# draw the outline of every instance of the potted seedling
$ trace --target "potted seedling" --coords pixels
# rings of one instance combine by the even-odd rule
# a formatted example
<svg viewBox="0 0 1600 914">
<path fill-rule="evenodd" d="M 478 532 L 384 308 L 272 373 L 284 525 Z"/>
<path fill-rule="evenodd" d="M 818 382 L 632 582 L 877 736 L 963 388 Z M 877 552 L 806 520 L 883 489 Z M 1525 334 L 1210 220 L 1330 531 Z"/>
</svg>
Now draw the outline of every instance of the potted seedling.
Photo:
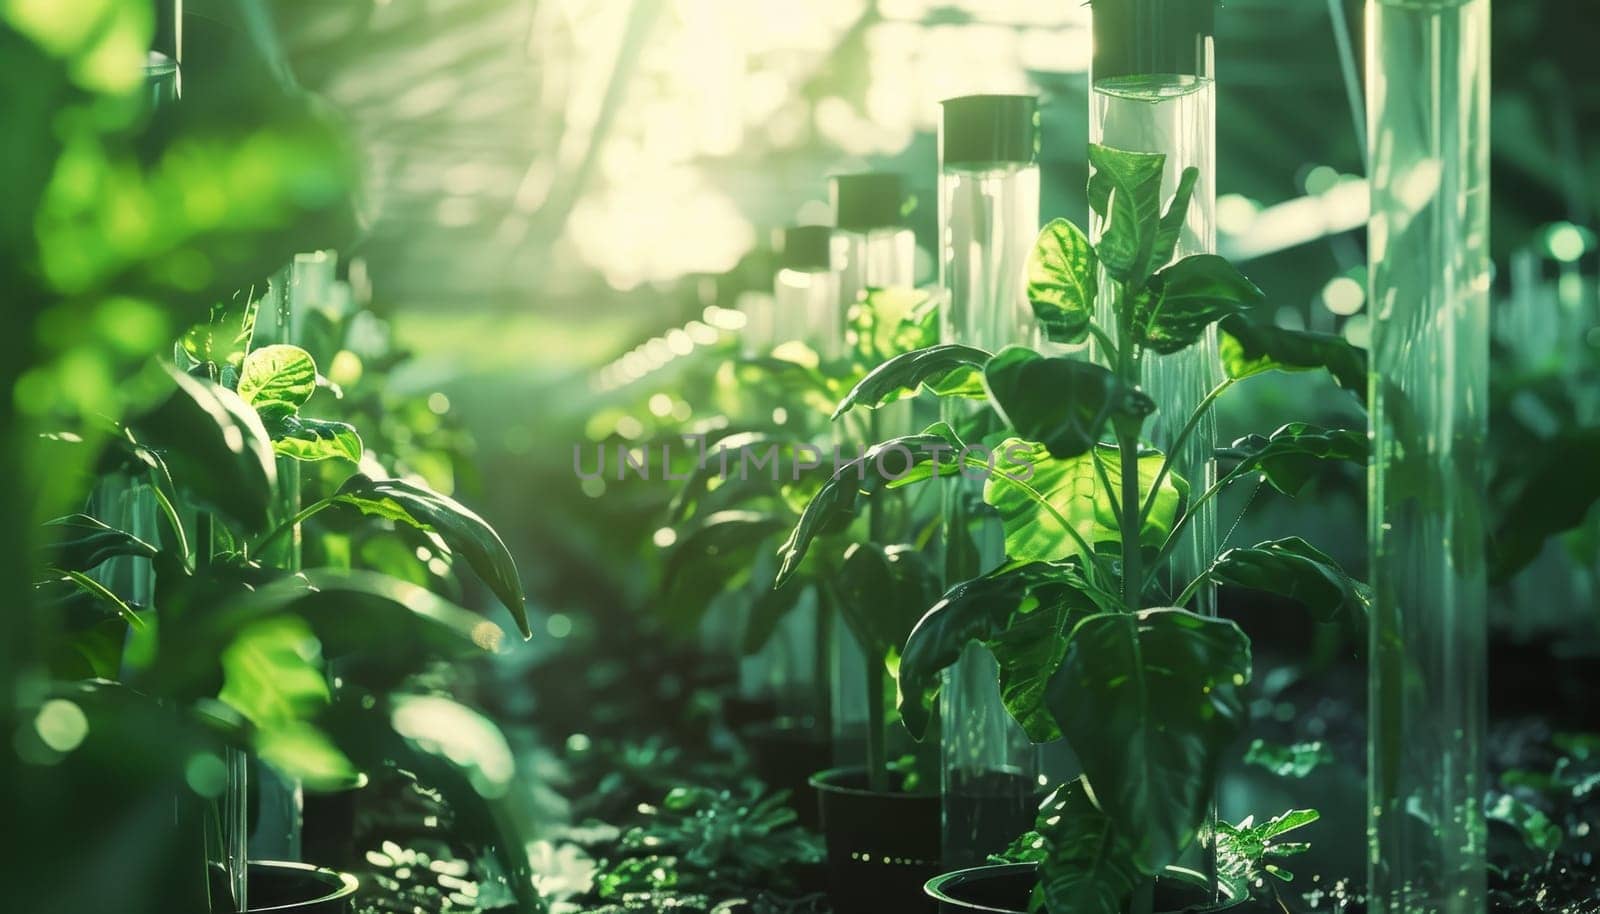
<svg viewBox="0 0 1600 914">
<path fill-rule="evenodd" d="M 1094 338 L 1108 364 L 1011 347 L 993 354 L 959 344 L 931 347 L 890 360 L 867 376 L 842 403 L 841 412 L 924 386 L 988 404 L 959 428 L 944 424 L 876 447 L 903 453 L 911 471 L 892 482 L 876 477 L 829 480 L 808 505 L 789 540 L 783 572 L 796 568 L 818 530 L 843 523 L 879 488 L 951 476 L 965 468 L 984 474 L 983 498 L 1004 526 L 1006 564 L 951 587 L 917 624 L 899 656 L 900 711 L 914 735 L 925 731 L 940 690 L 939 674 L 973 641 L 988 647 L 998 664 L 1000 695 L 1014 718 L 1036 742 L 1065 738 L 1082 763 L 1084 775 L 1056 789 L 1039 818 L 1038 898 L 1054 914 L 1165 910 L 1191 879 L 1168 871 L 1205 831 L 1219 758 L 1246 722 L 1242 689 L 1251 676 L 1249 640 L 1234 623 L 1185 609 L 1206 582 L 1268 591 L 1301 602 L 1322 620 L 1362 612 L 1367 594 L 1323 553 L 1294 537 L 1224 551 L 1199 575 L 1168 592 L 1166 570 L 1175 544 L 1196 511 L 1240 479 L 1259 478 L 1286 495 L 1300 492 L 1322 460 L 1365 460 L 1364 434 L 1291 423 L 1266 436 L 1248 436 L 1220 455 L 1229 468 L 1199 493 L 1173 471 L 1171 459 L 1143 443 L 1154 402 L 1140 387 L 1141 362 L 1183 350 L 1220 321 L 1225 376 L 1185 424 L 1190 430 L 1223 394 L 1243 379 L 1268 371 L 1325 368 L 1348 390 L 1364 386 L 1362 355 L 1338 338 L 1281 330 L 1249 320 L 1262 293 L 1221 256 L 1197 255 L 1169 263 L 1194 183 L 1186 172 L 1171 202 L 1160 193 L 1165 157 L 1091 145 L 1089 197 L 1105 228 L 1097 245 L 1065 219 L 1045 226 L 1028 264 L 1028 295 L 1047 340 L 1070 345 Z M 1094 320 L 1096 296 L 1109 296 L 1116 325 L 1103 327 Z M 998 910 L 1028 910 L 1024 893 Z M 1212 898 L 1202 891 L 1178 907 Z"/>
<path fill-rule="evenodd" d="M 933 570 L 916 550 L 905 546 L 913 525 L 911 505 L 882 499 L 854 537 L 844 529 L 821 531 L 830 544 L 802 567 L 785 568 L 783 588 L 774 588 L 780 562 L 786 561 L 777 541 L 795 524 L 798 510 L 832 473 L 875 473 L 876 454 L 860 455 L 866 430 L 852 427 L 834 447 L 812 444 L 820 437 L 807 415 L 826 415 L 870 367 L 935 340 L 936 302 L 926 293 L 908 289 L 873 289 L 850 310 L 847 350 L 835 360 L 815 359 L 791 347 L 745 365 L 762 370 L 773 386 L 807 407 L 785 427 L 726 435 L 713 443 L 674 500 L 675 546 L 666 559 L 668 613 L 694 613 L 733 586 L 749 607 L 745 647 L 752 650 L 791 612 L 804 592 L 815 593 L 825 618 L 837 615 L 863 649 L 860 664 L 836 673 L 865 695 L 865 729 L 846 738 L 861 741 L 867 764 L 830 770 L 826 753 L 805 769 L 788 767 L 821 794 L 822 825 L 828 834 L 833 901 L 843 910 L 864 910 L 911 891 L 936 870 L 939 850 L 939 807 L 935 781 L 898 747 L 891 673 L 900 645 L 938 588 Z M 742 457 L 776 448 L 782 478 L 740 472 Z M 853 758 L 857 748 L 834 746 L 838 757 Z"/>
</svg>

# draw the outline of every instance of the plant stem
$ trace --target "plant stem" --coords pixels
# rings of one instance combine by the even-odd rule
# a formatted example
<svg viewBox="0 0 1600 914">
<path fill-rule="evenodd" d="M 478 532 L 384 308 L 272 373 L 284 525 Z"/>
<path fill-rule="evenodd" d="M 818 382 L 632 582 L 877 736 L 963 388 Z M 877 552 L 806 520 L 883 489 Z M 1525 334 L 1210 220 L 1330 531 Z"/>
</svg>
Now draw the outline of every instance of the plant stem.
<svg viewBox="0 0 1600 914">
<path fill-rule="evenodd" d="M 276 527 L 265 537 L 256 543 L 253 550 L 253 554 L 262 554 L 268 546 L 306 520 L 336 503 L 333 498 L 325 498 L 313 503 L 297 512 L 293 517 Z"/>
<path fill-rule="evenodd" d="M 1123 551 L 1123 601 L 1128 612 L 1136 612 L 1140 609 L 1143 580 L 1142 557 L 1140 538 L 1140 503 L 1138 477 L 1138 426 L 1120 422 L 1117 431 L 1122 477 L 1121 487 L 1122 507 L 1118 519 Z"/>
<path fill-rule="evenodd" d="M 1227 378 L 1218 384 L 1202 399 L 1177 435 L 1164 458 L 1159 472 L 1141 510 L 1140 516 L 1141 526 L 1152 510 L 1161 486 L 1170 473 L 1177 456 L 1198 426 L 1199 422 L 1218 397 L 1235 383 L 1235 379 Z M 1186 513 L 1192 512 L 1192 505 Z"/>
<path fill-rule="evenodd" d="M 868 705 L 867 752 L 866 763 L 869 789 L 875 792 L 888 793 L 889 787 L 886 744 L 887 740 L 885 707 L 886 685 L 885 657 L 875 656 L 869 649 L 864 655 L 865 694 Z"/>
<path fill-rule="evenodd" d="M 884 706 L 885 658 L 874 655 L 871 645 L 863 644 L 865 684 L 865 697 L 868 704 L 867 749 L 867 772 L 869 789 L 875 792 L 885 793 L 889 791 L 887 762 L 887 724 Z M 883 493 L 879 491 L 870 496 L 867 508 L 868 514 L 869 542 L 883 546 L 887 524 L 884 514 Z M 878 443 L 881 432 L 881 420 L 876 410 L 868 418 L 869 447 Z"/>
</svg>

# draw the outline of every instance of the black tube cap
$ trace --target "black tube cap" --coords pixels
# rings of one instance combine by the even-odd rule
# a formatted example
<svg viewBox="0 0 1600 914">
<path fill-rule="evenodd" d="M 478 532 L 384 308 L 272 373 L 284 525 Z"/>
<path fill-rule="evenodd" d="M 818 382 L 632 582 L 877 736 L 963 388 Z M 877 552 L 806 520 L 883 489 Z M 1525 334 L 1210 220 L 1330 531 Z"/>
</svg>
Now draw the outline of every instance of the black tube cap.
<svg viewBox="0 0 1600 914">
<path fill-rule="evenodd" d="M 781 263 L 783 268 L 804 271 L 824 271 L 832 269 L 832 227 L 818 225 L 790 226 L 784 230 Z"/>
<path fill-rule="evenodd" d="M 849 231 L 861 231 L 896 226 L 901 223 L 903 201 L 900 174 L 885 172 L 863 172 L 835 175 L 830 180 L 832 202 L 837 228 Z"/>
<path fill-rule="evenodd" d="M 1037 98 L 1030 95 L 973 95 L 948 99 L 942 102 L 943 116 L 940 138 L 941 165 L 978 165 L 1004 163 L 1030 163 L 1036 160 L 1039 147 L 1040 131 Z"/>
<path fill-rule="evenodd" d="M 1217 0 L 1092 0 L 1093 77 L 1097 82 L 1102 79 L 1154 75 L 1212 77 L 1213 56 L 1211 50 Z"/>
</svg>

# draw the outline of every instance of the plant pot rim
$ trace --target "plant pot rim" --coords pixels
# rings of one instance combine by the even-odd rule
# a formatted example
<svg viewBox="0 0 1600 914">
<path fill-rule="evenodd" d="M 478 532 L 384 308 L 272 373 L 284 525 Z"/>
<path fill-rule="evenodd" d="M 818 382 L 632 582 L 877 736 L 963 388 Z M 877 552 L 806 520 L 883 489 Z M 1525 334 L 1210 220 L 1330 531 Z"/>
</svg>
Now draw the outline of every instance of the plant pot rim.
<svg viewBox="0 0 1600 914">
<path fill-rule="evenodd" d="M 941 874 L 929 880 L 924 887 L 925 893 L 937 902 L 963 906 L 969 910 L 994 914 L 1020 914 L 1016 909 L 991 907 L 954 897 L 945 890 L 981 879 L 1032 872 L 1039 864 L 1024 862 L 1020 863 L 990 864 L 967 868 Z M 1202 873 L 1183 867 L 1169 866 L 1164 869 L 1163 875 L 1204 884 L 1205 879 Z M 1226 886 L 1219 886 L 1219 890 L 1228 896 L 1204 910 L 1219 910 L 1234 905 L 1239 900 L 1232 897 Z"/>
<path fill-rule="evenodd" d="M 885 792 L 874 791 L 863 787 L 854 787 L 838 782 L 844 779 L 858 777 L 865 779 L 867 771 L 866 766 L 854 765 L 836 767 L 817 772 L 810 777 L 809 784 L 820 793 L 869 798 L 896 800 L 919 800 L 938 799 L 940 795 L 938 791 L 916 791 L 912 792 L 893 790 Z"/>
<path fill-rule="evenodd" d="M 313 876 L 329 884 L 328 890 L 323 894 L 289 903 L 263 907 L 248 906 L 245 914 L 261 914 L 267 912 L 293 910 L 300 907 L 327 903 L 351 896 L 358 890 L 359 882 L 354 875 L 306 863 L 288 861 L 252 860 L 248 862 L 251 869 L 258 868 L 280 871 L 291 870 Z"/>
</svg>

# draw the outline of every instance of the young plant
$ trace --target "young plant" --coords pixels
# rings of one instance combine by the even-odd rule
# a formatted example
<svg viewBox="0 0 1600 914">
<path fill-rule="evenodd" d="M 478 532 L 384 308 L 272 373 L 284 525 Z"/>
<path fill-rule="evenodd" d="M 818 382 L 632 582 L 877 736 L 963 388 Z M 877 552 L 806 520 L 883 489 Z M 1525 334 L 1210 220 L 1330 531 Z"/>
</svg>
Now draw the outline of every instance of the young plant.
<svg viewBox="0 0 1600 914">
<path fill-rule="evenodd" d="M 898 479 L 834 477 L 812 499 L 790 536 L 779 578 L 796 568 L 819 530 L 843 526 L 875 491 L 971 471 L 985 477 L 983 497 L 1004 530 L 1007 561 L 995 570 L 957 583 L 925 614 L 905 643 L 899 662 L 900 710 L 913 735 L 924 733 L 939 694 L 939 674 L 974 640 L 988 647 L 999 664 L 1001 695 L 1010 712 L 1036 742 L 1065 737 L 1083 764 L 1084 776 L 1056 791 L 1042 831 L 1041 889 L 1052 914 L 1110 914 L 1147 905 L 1152 881 L 1197 839 L 1206 824 L 1220 754 L 1246 723 L 1242 689 L 1251 675 L 1249 640 L 1234 623 L 1185 608 L 1209 582 L 1258 589 L 1299 601 L 1321 620 L 1362 612 L 1367 594 L 1327 556 L 1295 537 L 1225 550 L 1194 578 L 1171 585 L 1173 551 L 1200 507 L 1243 478 L 1258 478 L 1284 494 L 1298 494 L 1325 460 L 1365 461 L 1365 434 L 1292 423 L 1266 436 L 1244 437 L 1217 455 L 1229 467 L 1205 491 L 1195 492 L 1166 455 L 1148 446 L 1145 430 L 1156 404 L 1140 386 L 1144 361 L 1184 350 L 1220 323 L 1224 379 L 1199 404 L 1171 446 L 1179 452 L 1216 401 L 1240 380 L 1265 372 L 1327 369 L 1344 388 L 1359 391 L 1366 381 L 1362 354 L 1337 337 L 1287 331 L 1250 320 L 1263 294 L 1224 258 L 1206 253 L 1171 261 L 1197 176 L 1188 170 L 1164 207 L 1161 190 L 1165 157 L 1091 145 L 1090 203 L 1104 225 L 1098 244 L 1065 219 L 1045 226 L 1028 264 L 1028 295 L 1047 340 L 1080 345 L 1093 338 L 1103 364 L 1011 347 L 994 354 L 963 346 L 934 346 L 891 359 L 867 375 L 840 407 L 878 407 L 888 396 L 927 387 L 939 396 L 983 400 L 990 406 L 956 428 L 944 424 L 876 446 L 906 455 L 911 471 Z M 1110 300 L 1113 326 L 1094 319 L 1097 297 Z"/>
<path fill-rule="evenodd" d="M 186 335 L 177 350 L 187 371 L 163 364 L 167 393 L 156 405 L 118 424 L 103 472 L 146 490 L 160 513 L 159 534 L 146 539 L 81 513 L 48 524 L 54 540 L 44 557 L 39 589 L 72 607 L 54 654 L 57 678 L 96 677 L 126 684 L 126 702 L 157 702 L 177 710 L 190 726 L 254 753 L 314 789 L 347 787 L 357 773 L 397 761 L 445 789 L 465 817 L 495 831 L 505 824 L 493 801 L 509 786 L 512 758 L 499 732 L 476 712 L 442 697 L 410 694 L 404 681 L 431 661 L 456 659 L 496 648 L 502 635 L 495 625 L 411 583 L 368 572 L 334 569 L 303 570 L 262 558 L 306 517 L 338 506 L 427 532 L 441 548 L 464 557 L 501 599 L 524 635 L 528 632 L 520 582 L 507 548 L 488 524 L 461 504 L 409 481 L 371 478 L 354 470 L 365 454 L 354 427 L 303 415 L 320 377 L 308 352 L 287 344 L 251 348 L 254 304 L 238 299 L 213 313 L 210 325 Z M 278 456 L 298 461 L 341 461 L 348 477 L 337 493 L 286 519 L 272 516 L 291 475 L 279 475 Z M 149 564 L 152 586 L 118 593 L 96 569 L 112 559 Z M 106 703 L 107 682 L 91 693 L 65 686 L 90 710 Z M 327 661 L 339 660 L 341 689 L 330 687 Z M 512 874 L 525 871 L 526 861 L 508 854 L 502 862 Z M 497 847 L 521 847 L 496 835 Z"/>
<path fill-rule="evenodd" d="M 890 790 L 889 729 L 893 700 L 890 672 L 909 631 L 937 593 L 937 576 L 918 551 L 906 542 L 912 523 L 908 505 L 879 501 L 858 531 L 842 526 L 814 532 L 830 541 L 801 568 L 785 543 L 770 560 L 779 535 L 795 525 L 799 508 L 809 503 L 834 473 L 866 477 L 881 455 L 869 450 L 857 460 L 858 450 L 874 439 L 875 415 L 862 427 L 848 427 L 835 448 L 823 425 L 806 421 L 817 414 L 838 416 L 848 408 L 844 394 L 862 384 L 869 368 L 887 359 L 918 351 L 937 335 L 935 300 L 926 293 L 909 289 L 872 289 L 849 312 L 846 357 L 826 363 L 790 344 L 770 356 L 747 361 L 742 368 L 760 367 L 768 380 L 770 397 L 807 405 L 787 427 L 728 434 L 712 443 L 673 501 L 671 521 L 680 532 L 664 566 L 668 614 L 681 624 L 696 621 L 709 603 L 736 587 L 748 608 L 743 650 L 757 651 L 809 588 L 818 595 L 821 616 L 837 612 L 863 651 L 867 701 L 867 764 L 872 789 Z M 778 467 L 796 466 L 792 475 L 753 478 L 728 469 L 746 470 L 743 455 L 776 449 Z M 809 453 L 814 464 L 800 471 L 800 454 Z M 899 396 L 897 391 L 882 391 L 883 402 Z M 771 412 L 762 401 L 753 411 Z M 729 416 L 728 427 L 745 427 Z"/>
</svg>

